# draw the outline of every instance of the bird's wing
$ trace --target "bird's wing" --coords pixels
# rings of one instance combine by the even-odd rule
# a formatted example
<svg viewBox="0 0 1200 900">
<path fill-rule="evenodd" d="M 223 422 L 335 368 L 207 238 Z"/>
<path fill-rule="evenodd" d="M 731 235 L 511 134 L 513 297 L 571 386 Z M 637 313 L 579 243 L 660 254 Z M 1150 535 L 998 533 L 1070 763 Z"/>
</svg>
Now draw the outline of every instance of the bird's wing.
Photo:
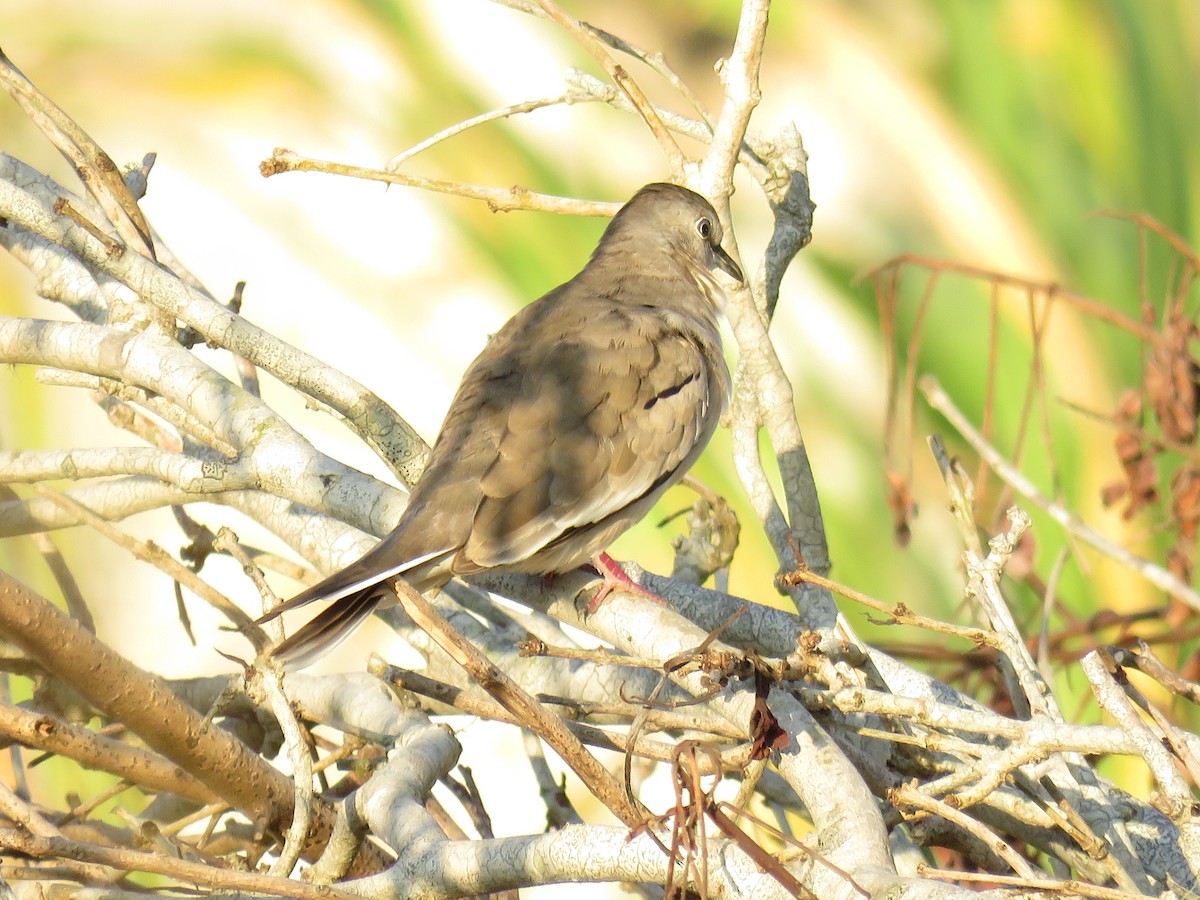
<svg viewBox="0 0 1200 900">
<path fill-rule="evenodd" d="M 586 311 L 580 326 L 539 342 L 540 352 L 514 381 L 497 429 L 494 457 L 480 481 L 481 496 L 468 541 L 454 566 L 457 572 L 500 566 L 538 571 L 538 553 L 555 546 L 555 567 L 575 565 L 600 551 L 612 535 L 599 533 L 616 516 L 628 525 L 640 518 L 658 495 L 685 473 L 712 433 L 727 396 L 728 373 L 715 338 L 648 307 L 631 307 L 610 301 Z"/>
</svg>

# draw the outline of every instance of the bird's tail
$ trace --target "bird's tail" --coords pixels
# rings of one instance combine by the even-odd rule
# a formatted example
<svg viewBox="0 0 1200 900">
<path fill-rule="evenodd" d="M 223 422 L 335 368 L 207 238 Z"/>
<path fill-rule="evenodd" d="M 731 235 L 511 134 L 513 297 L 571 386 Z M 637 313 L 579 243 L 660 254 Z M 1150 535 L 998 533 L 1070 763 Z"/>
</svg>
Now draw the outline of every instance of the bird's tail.
<svg viewBox="0 0 1200 900">
<path fill-rule="evenodd" d="M 441 550 L 397 563 L 390 562 L 395 556 L 395 547 L 386 539 L 359 560 L 274 608 L 256 620 L 255 624 L 262 624 L 287 611 L 318 601 L 331 601 L 328 607 L 290 636 L 269 650 L 270 655 L 288 668 L 303 668 L 348 637 L 392 592 L 387 583 L 390 579 L 412 574 L 419 575 L 415 570 L 446 556 L 449 551 Z M 419 589 L 426 588 L 419 576 L 413 584 Z"/>
<path fill-rule="evenodd" d="M 323 611 L 269 651 L 271 656 L 286 668 L 295 669 L 307 666 L 342 642 L 378 607 L 390 590 L 386 584 L 375 584 L 355 594 L 348 595 L 332 603 Z"/>
</svg>

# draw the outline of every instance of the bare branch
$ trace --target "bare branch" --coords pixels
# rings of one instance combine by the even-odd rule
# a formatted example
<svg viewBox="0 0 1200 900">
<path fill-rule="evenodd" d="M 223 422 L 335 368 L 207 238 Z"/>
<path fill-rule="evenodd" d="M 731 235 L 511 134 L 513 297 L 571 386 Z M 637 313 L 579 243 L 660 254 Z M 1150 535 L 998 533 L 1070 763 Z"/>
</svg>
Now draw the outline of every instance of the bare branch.
<svg viewBox="0 0 1200 900">
<path fill-rule="evenodd" d="M 1200 610 L 1200 595 L 1165 569 L 1113 543 L 1087 526 L 1065 508 L 1043 496 L 1028 479 L 1008 463 L 998 451 L 984 439 L 952 402 L 935 378 L 927 375 L 920 380 L 921 390 L 931 406 L 945 416 L 959 434 L 984 458 L 1001 479 L 1020 495 L 1047 513 L 1070 533 L 1098 551 L 1135 572 L 1168 594 L 1196 610 Z"/>
</svg>

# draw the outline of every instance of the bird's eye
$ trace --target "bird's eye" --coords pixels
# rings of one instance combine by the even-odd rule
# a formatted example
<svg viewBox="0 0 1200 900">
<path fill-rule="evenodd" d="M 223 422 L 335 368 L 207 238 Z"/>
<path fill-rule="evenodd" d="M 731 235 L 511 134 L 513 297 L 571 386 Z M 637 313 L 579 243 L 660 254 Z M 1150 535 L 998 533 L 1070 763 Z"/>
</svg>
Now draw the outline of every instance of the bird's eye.
<svg viewBox="0 0 1200 900">
<path fill-rule="evenodd" d="M 707 217 L 703 217 L 697 220 L 696 226 L 698 234 L 705 240 L 709 239 L 712 233 L 712 223 Z"/>
</svg>

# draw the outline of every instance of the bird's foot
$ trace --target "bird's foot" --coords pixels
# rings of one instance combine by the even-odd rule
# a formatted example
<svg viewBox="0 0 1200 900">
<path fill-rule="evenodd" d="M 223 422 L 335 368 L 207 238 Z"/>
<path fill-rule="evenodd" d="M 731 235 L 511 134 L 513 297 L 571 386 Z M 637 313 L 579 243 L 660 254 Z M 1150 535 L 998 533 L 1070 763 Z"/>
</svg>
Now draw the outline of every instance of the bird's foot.
<svg viewBox="0 0 1200 900">
<path fill-rule="evenodd" d="M 593 614 L 613 590 L 621 590 L 642 596 L 664 606 L 669 605 L 665 599 L 633 581 L 617 561 L 607 554 L 602 552 L 592 559 L 591 563 L 583 568 L 591 568 L 604 580 L 587 602 L 585 615 Z"/>
</svg>

